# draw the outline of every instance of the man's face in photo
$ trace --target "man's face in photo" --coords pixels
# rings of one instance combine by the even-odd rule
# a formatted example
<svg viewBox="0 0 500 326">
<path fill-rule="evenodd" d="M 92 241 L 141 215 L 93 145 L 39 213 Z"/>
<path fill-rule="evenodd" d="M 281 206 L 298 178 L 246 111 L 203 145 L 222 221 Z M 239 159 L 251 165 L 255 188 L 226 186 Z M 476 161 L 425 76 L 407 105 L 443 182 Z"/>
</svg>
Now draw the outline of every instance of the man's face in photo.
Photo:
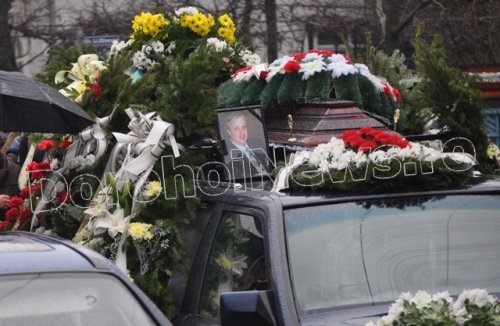
<svg viewBox="0 0 500 326">
<path fill-rule="evenodd" d="M 228 127 L 227 131 L 230 137 L 231 141 L 235 144 L 243 146 L 246 144 L 248 136 L 248 132 L 247 128 L 246 119 L 242 116 L 241 116 L 229 121 L 227 128 Z"/>
</svg>

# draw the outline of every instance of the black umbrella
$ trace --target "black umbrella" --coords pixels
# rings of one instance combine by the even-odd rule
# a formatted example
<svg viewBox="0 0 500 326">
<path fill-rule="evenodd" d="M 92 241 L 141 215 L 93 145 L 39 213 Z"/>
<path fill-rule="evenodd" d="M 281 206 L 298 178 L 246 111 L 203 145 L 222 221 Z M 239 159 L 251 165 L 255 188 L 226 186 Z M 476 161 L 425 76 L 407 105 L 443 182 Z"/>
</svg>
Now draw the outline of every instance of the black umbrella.
<svg viewBox="0 0 500 326">
<path fill-rule="evenodd" d="M 94 123 L 93 119 L 80 107 L 55 89 L 32 80 L 23 74 L 18 72 L 14 72 L 0 71 L 0 131 L 7 131 L 43 132 L 75 134 Z"/>
</svg>

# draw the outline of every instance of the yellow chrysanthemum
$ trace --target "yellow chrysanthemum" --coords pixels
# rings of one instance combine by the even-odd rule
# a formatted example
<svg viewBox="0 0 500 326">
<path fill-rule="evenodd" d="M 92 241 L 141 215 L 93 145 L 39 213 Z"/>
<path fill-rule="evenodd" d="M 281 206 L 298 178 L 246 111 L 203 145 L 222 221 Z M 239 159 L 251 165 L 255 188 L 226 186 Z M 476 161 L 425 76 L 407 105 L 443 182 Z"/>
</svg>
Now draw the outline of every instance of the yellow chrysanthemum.
<svg viewBox="0 0 500 326">
<path fill-rule="evenodd" d="M 145 186 L 143 195 L 144 194 L 147 198 L 152 198 L 156 197 L 161 193 L 162 189 L 161 183 L 158 181 L 151 181 Z"/>
<path fill-rule="evenodd" d="M 210 14 L 208 14 L 208 22 L 210 27 L 213 27 L 215 25 L 215 21 L 213 16 Z"/>
<path fill-rule="evenodd" d="M 196 15 L 191 16 L 191 20 L 188 23 L 188 27 L 195 33 L 201 36 L 205 36 L 209 33 L 210 29 L 209 21 L 208 17 L 201 13 L 194 14 Z"/>
<path fill-rule="evenodd" d="M 153 237 L 153 233 L 151 232 L 152 226 L 151 224 L 136 222 L 128 224 L 128 231 L 130 235 L 133 239 L 134 241 L 151 240 Z"/>
<path fill-rule="evenodd" d="M 218 20 L 219 24 L 224 27 L 234 27 L 234 23 L 230 16 L 228 14 L 224 14 L 220 16 L 219 15 Z"/>
<path fill-rule="evenodd" d="M 180 18 L 180 23 L 181 27 L 188 27 L 191 23 L 193 19 L 194 18 L 190 15 L 182 15 Z"/>
<path fill-rule="evenodd" d="M 225 40 L 227 42 L 231 44 L 235 42 L 236 40 L 235 35 L 234 35 L 236 30 L 234 27 L 230 28 L 224 27 L 222 27 L 218 29 L 218 36 Z"/>
<path fill-rule="evenodd" d="M 223 254 L 221 254 L 215 259 L 215 263 L 220 267 L 226 270 L 231 270 L 232 266 L 232 262 Z"/>
<path fill-rule="evenodd" d="M 154 37 L 165 27 L 170 23 L 166 20 L 162 14 L 156 14 L 154 15 L 148 12 L 142 12 L 141 14 L 134 17 L 132 24 L 132 28 L 135 35 L 141 33 L 149 36 Z"/>
</svg>

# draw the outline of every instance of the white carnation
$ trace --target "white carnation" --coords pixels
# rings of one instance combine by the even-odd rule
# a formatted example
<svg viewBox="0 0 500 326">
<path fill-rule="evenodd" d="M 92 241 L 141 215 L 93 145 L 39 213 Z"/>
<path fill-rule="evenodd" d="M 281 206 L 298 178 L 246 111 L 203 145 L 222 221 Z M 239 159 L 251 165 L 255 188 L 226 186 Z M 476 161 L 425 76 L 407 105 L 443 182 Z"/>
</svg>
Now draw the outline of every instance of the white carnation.
<svg viewBox="0 0 500 326">
<path fill-rule="evenodd" d="M 191 15 L 191 16 L 196 14 L 200 11 L 197 8 L 190 6 L 186 7 L 183 7 L 176 10 L 175 9 L 175 14 L 179 17 L 185 14 L 187 15 Z"/>
</svg>

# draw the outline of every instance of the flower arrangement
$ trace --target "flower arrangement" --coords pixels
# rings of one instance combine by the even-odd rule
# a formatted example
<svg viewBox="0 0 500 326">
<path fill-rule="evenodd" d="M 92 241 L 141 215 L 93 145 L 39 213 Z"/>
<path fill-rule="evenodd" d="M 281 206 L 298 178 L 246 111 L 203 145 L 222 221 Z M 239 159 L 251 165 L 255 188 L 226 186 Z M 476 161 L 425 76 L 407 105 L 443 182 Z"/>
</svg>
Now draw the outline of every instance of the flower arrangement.
<svg viewBox="0 0 500 326">
<path fill-rule="evenodd" d="M 401 95 L 398 89 L 392 86 L 383 79 L 373 75 L 364 64 L 353 64 L 352 59 L 344 54 L 339 54 L 329 50 L 311 50 L 305 53 L 301 52 L 288 56 L 281 57 L 263 67 L 257 63 L 258 69 L 251 65 L 237 71 L 232 75 L 232 79 L 228 81 L 219 88 L 218 103 L 220 107 L 226 107 L 261 104 L 266 107 L 311 101 L 327 100 L 331 97 L 347 100 L 353 100 L 357 106 L 364 109 L 391 119 L 397 104 L 401 101 Z M 257 69 L 266 73 L 264 78 L 259 74 L 252 73 Z M 259 82 L 262 78 L 266 83 Z"/>
<path fill-rule="evenodd" d="M 73 66 L 71 70 L 62 70 L 57 73 L 54 78 L 55 83 L 65 85 L 60 90 L 64 95 L 73 99 L 79 104 L 82 100 L 83 94 L 88 90 L 93 92 L 96 96 L 100 96 L 102 92 L 102 88 L 99 86 L 100 74 L 107 68 L 104 62 L 99 60 L 98 56 L 95 54 L 86 54 L 80 56 L 77 61 Z"/>
<path fill-rule="evenodd" d="M 464 154 L 449 153 L 423 145 L 419 143 L 410 142 L 396 133 L 370 128 L 362 128 L 358 130 L 347 130 L 339 138 L 333 137 L 328 143 L 319 145 L 311 151 L 301 152 L 295 156 L 308 158 L 293 170 L 291 187 L 296 188 L 308 187 L 314 189 L 347 190 L 351 191 L 362 190 L 370 192 L 374 192 L 381 188 L 391 189 L 399 186 L 419 188 L 435 188 L 452 184 L 459 185 L 464 183 L 471 175 L 471 168 L 476 164 L 474 159 Z"/>
<path fill-rule="evenodd" d="M 419 325 L 467 326 L 478 325 L 498 325 L 500 322 L 500 305 L 497 298 L 491 295 L 484 289 L 473 289 L 469 290 L 465 290 L 460 294 L 455 302 L 447 291 L 431 295 L 424 291 L 419 291 L 414 295 L 407 293 L 403 293 L 391 306 L 387 315 L 375 322 L 371 321 L 366 324 L 366 326 Z"/>
</svg>

